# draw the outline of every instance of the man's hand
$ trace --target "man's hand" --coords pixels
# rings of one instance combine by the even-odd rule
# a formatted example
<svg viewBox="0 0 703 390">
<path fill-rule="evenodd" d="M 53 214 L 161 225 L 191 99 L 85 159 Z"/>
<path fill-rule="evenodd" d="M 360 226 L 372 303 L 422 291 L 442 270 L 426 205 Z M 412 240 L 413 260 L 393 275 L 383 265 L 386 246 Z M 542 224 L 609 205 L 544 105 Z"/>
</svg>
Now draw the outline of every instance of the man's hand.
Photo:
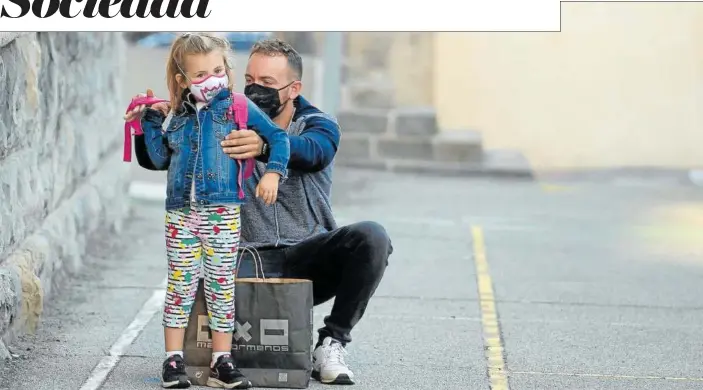
<svg viewBox="0 0 703 390">
<path fill-rule="evenodd" d="M 263 140 L 255 131 L 246 129 L 235 130 L 226 136 L 224 141 L 220 142 L 224 152 L 234 159 L 247 159 L 257 157 L 261 155 L 263 147 Z"/>
<path fill-rule="evenodd" d="M 146 105 L 141 105 L 136 107 L 128 113 L 124 115 L 125 121 L 131 121 L 135 119 L 139 116 L 141 116 L 142 112 L 146 109 Z M 162 102 L 151 105 L 151 108 L 159 111 L 165 116 L 167 116 L 170 109 L 170 104 L 167 102 Z M 153 97 L 154 95 L 152 89 L 147 89 L 146 95 L 142 94 L 137 95 L 135 98 L 142 97 Z"/>
<path fill-rule="evenodd" d="M 263 198 L 266 205 L 270 205 L 274 204 L 277 198 L 278 187 L 281 175 L 275 172 L 266 172 L 260 180 L 256 188 L 256 198 Z"/>
</svg>

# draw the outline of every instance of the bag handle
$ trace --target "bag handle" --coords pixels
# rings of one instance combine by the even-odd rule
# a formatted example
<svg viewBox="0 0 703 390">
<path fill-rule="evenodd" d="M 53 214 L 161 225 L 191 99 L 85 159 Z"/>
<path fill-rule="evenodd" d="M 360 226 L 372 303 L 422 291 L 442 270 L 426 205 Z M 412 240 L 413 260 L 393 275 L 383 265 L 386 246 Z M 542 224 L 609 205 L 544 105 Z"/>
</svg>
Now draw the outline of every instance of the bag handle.
<svg viewBox="0 0 703 390">
<path fill-rule="evenodd" d="M 241 248 L 242 251 L 237 262 L 235 270 L 235 278 L 237 278 L 239 269 L 244 252 L 245 251 L 249 252 L 252 256 L 252 260 L 254 261 L 255 273 L 256 279 L 260 279 L 264 281 L 266 280 L 263 268 L 263 263 L 260 255 L 256 249 L 249 246 L 245 246 Z M 259 276 L 259 268 L 261 272 L 261 279 Z"/>
</svg>

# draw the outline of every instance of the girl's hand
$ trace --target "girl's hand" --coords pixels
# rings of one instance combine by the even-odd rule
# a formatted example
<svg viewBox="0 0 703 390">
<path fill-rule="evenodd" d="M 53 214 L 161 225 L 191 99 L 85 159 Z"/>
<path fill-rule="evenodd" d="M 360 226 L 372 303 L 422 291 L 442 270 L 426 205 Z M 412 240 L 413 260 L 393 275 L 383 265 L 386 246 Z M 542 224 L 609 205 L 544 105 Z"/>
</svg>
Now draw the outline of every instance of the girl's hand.
<svg viewBox="0 0 703 390">
<path fill-rule="evenodd" d="M 124 116 L 124 120 L 129 122 L 139 117 L 146 108 L 146 105 L 141 105 L 136 107 L 131 111 Z M 165 116 L 167 116 L 170 109 L 170 104 L 166 102 L 162 102 L 151 105 L 151 108 L 159 111 Z M 144 97 L 153 97 L 154 95 L 152 89 L 147 89 L 146 95 L 142 94 L 137 95 L 135 98 Z"/>
<path fill-rule="evenodd" d="M 258 184 L 256 188 L 256 197 L 264 200 L 266 205 L 270 205 L 274 204 L 277 198 L 278 187 L 281 175 L 279 173 L 271 172 L 266 172 L 261 179 Z"/>
</svg>

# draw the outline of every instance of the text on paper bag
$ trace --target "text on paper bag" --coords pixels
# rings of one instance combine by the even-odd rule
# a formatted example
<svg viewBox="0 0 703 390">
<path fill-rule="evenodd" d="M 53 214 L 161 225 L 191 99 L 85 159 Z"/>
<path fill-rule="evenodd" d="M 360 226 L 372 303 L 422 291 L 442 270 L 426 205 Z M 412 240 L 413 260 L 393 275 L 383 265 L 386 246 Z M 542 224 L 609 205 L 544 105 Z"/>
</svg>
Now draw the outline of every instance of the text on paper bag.
<svg viewBox="0 0 703 390">
<path fill-rule="evenodd" d="M 252 326 L 247 320 L 243 325 L 235 320 L 235 331 L 233 335 L 233 350 L 265 352 L 289 352 L 289 324 L 287 319 L 260 319 L 259 324 L 259 338 L 258 343 L 252 342 L 254 338 L 252 335 L 253 331 Z M 199 348 L 212 348 L 211 332 L 209 326 L 209 320 L 207 315 L 200 315 L 198 318 L 198 327 L 196 345 Z"/>
</svg>

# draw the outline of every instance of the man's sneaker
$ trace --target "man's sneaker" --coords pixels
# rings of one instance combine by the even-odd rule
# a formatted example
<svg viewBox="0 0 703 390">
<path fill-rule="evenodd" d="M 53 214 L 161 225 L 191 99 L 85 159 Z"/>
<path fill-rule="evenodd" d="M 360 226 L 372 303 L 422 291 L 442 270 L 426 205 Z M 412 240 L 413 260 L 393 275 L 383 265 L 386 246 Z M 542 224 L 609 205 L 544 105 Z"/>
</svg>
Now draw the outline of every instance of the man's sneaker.
<svg viewBox="0 0 703 390">
<path fill-rule="evenodd" d="M 177 389 L 183 389 L 191 387 L 191 383 L 185 370 L 185 366 L 183 359 L 180 355 L 173 355 L 164 360 L 162 371 L 162 385 L 164 388 Z"/>
<path fill-rule="evenodd" d="M 237 368 L 231 356 L 232 355 L 224 355 L 219 357 L 215 365 L 211 369 L 209 378 L 207 382 L 207 386 L 216 388 L 235 389 L 247 389 L 252 387 L 251 383 Z"/>
<path fill-rule="evenodd" d="M 326 337 L 323 341 L 321 345 L 316 348 L 313 353 L 313 368 L 312 377 L 324 384 L 331 384 L 350 385 L 354 384 L 353 374 L 344 361 L 344 357 L 347 353 L 342 344 L 338 341 L 330 337 Z"/>
</svg>

